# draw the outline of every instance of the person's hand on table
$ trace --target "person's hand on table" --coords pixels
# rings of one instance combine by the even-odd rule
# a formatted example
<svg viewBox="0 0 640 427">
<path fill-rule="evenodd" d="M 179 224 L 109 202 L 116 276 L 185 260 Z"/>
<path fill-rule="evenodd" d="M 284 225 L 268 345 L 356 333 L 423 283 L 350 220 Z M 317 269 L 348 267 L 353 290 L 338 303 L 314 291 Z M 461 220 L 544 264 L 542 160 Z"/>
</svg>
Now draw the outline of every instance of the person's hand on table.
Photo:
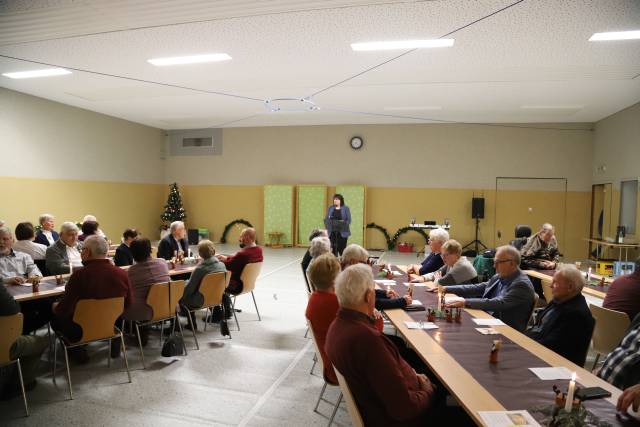
<svg viewBox="0 0 640 427">
<path fill-rule="evenodd" d="M 458 300 L 447 303 L 445 305 L 446 308 L 464 308 L 465 306 L 465 301 L 463 298 L 462 300 Z"/>
<path fill-rule="evenodd" d="M 444 286 L 439 284 L 438 283 L 437 288 L 438 293 L 441 293 L 446 294 L 447 289 L 446 286 Z"/>
<path fill-rule="evenodd" d="M 426 391 L 430 393 L 434 391 L 434 386 L 426 376 L 426 375 L 417 373 L 416 375 L 418 382 L 418 386 L 420 390 Z"/>
<path fill-rule="evenodd" d="M 412 297 L 408 294 L 403 297 L 406 303 L 406 305 L 411 305 L 412 303 Z"/>
<path fill-rule="evenodd" d="M 378 320 L 383 318 L 382 313 L 378 310 L 374 308 L 373 315 L 374 319 Z"/>
<path fill-rule="evenodd" d="M 23 277 L 19 276 L 15 276 L 8 279 L 5 279 L 5 284 L 12 285 L 19 285 L 25 283 L 26 279 Z"/>
<path fill-rule="evenodd" d="M 386 292 L 386 296 L 389 298 L 397 298 L 398 296 L 397 292 L 391 289 L 388 289 Z"/>
<path fill-rule="evenodd" d="M 27 282 L 34 284 L 39 283 L 43 277 L 35 275 L 33 276 L 28 277 Z"/>
<path fill-rule="evenodd" d="M 543 269 L 548 269 L 550 270 L 555 269 L 556 265 L 555 262 L 546 260 L 541 262 L 541 267 L 542 265 Z"/>
<path fill-rule="evenodd" d="M 621 395 L 618 400 L 616 409 L 621 412 L 626 412 L 630 405 L 634 404 L 632 408 L 634 411 L 638 411 L 640 404 L 640 384 L 638 384 L 625 389 Z"/>
<path fill-rule="evenodd" d="M 409 277 L 411 283 L 420 283 L 425 281 L 425 279 L 423 276 L 414 274 L 410 274 Z"/>
<path fill-rule="evenodd" d="M 412 264 L 414 265 L 408 265 L 407 268 L 407 273 L 410 274 L 410 273 L 417 274 L 419 273 L 420 266 L 418 265 Z"/>
</svg>

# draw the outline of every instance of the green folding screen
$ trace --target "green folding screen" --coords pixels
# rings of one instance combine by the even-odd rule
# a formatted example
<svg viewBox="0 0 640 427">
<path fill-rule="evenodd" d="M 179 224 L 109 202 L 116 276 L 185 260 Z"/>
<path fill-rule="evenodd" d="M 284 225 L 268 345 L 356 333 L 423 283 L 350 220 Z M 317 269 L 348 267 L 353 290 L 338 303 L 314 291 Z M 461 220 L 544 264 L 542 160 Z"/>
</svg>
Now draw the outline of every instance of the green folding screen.
<svg viewBox="0 0 640 427">
<path fill-rule="evenodd" d="M 294 217 L 294 186 L 288 185 L 266 185 L 264 188 L 264 243 L 270 243 L 269 233 L 278 232 L 284 233 L 279 243 L 286 245 L 293 245 Z"/>
<path fill-rule="evenodd" d="M 348 244 L 355 243 L 364 246 L 365 197 L 365 186 L 359 185 L 345 185 L 336 187 L 336 193 L 342 194 L 345 201 L 345 205 L 349 207 L 351 213 L 352 221 L 350 228 L 351 232 L 351 236 L 349 237 Z"/>
<path fill-rule="evenodd" d="M 326 195 L 327 191 L 327 187 L 322 185 L 301 185 L 297 187 L 297 226 L 298 230 L 297 237 L 297 245 L 309 246 L 308 237 L 312 229 L 321 228 L 325 228 L 324 223 L 324 219 L 325 213 L 328 207 Z"/>
</svg>

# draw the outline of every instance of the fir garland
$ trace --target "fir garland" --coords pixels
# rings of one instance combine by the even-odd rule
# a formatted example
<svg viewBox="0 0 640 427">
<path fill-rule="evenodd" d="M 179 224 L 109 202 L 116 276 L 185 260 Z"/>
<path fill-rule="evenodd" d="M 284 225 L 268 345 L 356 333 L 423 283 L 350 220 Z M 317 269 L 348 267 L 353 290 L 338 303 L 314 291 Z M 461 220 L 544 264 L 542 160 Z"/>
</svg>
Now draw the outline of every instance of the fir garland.
<svg viewBox="0 0 640 427">
<path fill-rule="evenodd" d="M 238 224 L 242 224 L 247 226 L 253 228 L 253 225 L 249 222 L 243 219 L 236 219 L 225 226 L 222 235 L 220 239 L 220 243 L 226 243 L 227 240 L 226 237 L 227 234 L 234 225 Z M 257 240 L 256 238 L 256 242 L 257 244 Z"/>
<path fill-rule="evenodd" d="M 425 245 L 428 241 L 428 235 L 420 228 L 416 228 L 408 226 L 406 227 L 400 228 L 395 234 L 391 240 L 389 248 L 391 249 L 397 245 L 397 242 L 400 236 L 408 231 L 414 231 L 420 234 L 424 237 L 425 241 Z"/>
<path fill-rule="evenodd" d="M 383 227 L 372 222 L 366 225 L 366 228 L 376 229 L 383 233 L 388 250 L 392 250 L 393 248 L 393 244 L 387 230 Z"/>
</svg>

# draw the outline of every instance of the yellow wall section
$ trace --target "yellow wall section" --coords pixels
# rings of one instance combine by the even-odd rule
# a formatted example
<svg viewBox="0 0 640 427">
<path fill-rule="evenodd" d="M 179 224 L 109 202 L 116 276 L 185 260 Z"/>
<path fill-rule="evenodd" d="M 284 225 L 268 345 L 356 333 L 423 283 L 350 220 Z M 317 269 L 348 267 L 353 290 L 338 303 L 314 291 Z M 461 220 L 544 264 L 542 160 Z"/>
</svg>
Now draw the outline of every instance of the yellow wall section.
<svg viewBox="0 0 640 427">
<path fill-rule="evenodd" d="M 41 213 L 52 213 L 56 218 L 56 230 L 63 221 L 80 222 L 85 214 L 92 214 L 96 216 L 102 229 L 114 243 L 120 241 L 123 230 L 129 227 L 134 227 L 141 230 L 143 234 L 153 240 L 159 237 L 160 216 L 164 205 L 165 184 L 142 184 L 64 180 L 53 180 L 26 178 L 0 177 L 0 186 L 8 197 L 0 208 L 0 217 L 13 229 L 18 222 L 31 221 L 35 226 Z"/>
</svg>

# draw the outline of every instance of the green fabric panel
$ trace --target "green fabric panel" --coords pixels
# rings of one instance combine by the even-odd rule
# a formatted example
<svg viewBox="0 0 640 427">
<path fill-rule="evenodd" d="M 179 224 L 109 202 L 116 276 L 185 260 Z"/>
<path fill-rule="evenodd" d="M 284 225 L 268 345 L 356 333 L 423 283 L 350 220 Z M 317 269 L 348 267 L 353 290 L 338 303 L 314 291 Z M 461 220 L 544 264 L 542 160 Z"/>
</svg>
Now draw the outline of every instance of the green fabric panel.
<svg viewBox="0 0 640 427">
<path fill-rule="evenodd" d="M 365 187 L 360 185 L 358 186 L 336 186 L 336 193 L 344 195 L 345 205 L 349 207 L 351 213 L 352 221 L 350 227 L 351 235 L 348 240 L 348 244 L 355 243 L 364 247 L 364 232 L 365 200 Z"/>
<path fill-rule="evenodd" d="M 263 242 L 269 243 L 268 233 L 273 232 L 282 232 L 284 234 L 280 241 L 281 244 L 293 245 L 293 195 L 294 187 L 289 185 L 268 185 L 264 187 L 264 233 Z"/>
<path fill-rule="evenodd" d="M 325 212 L 327 208 L 326 203 L 326 198 L 327 186 L 298 186 L 297 208 L 298 222 L 298 245 L 309 246 L 308 237 L 312 230 L 318 228 L 325 228 L 324 223 Z"/>
</svg>

